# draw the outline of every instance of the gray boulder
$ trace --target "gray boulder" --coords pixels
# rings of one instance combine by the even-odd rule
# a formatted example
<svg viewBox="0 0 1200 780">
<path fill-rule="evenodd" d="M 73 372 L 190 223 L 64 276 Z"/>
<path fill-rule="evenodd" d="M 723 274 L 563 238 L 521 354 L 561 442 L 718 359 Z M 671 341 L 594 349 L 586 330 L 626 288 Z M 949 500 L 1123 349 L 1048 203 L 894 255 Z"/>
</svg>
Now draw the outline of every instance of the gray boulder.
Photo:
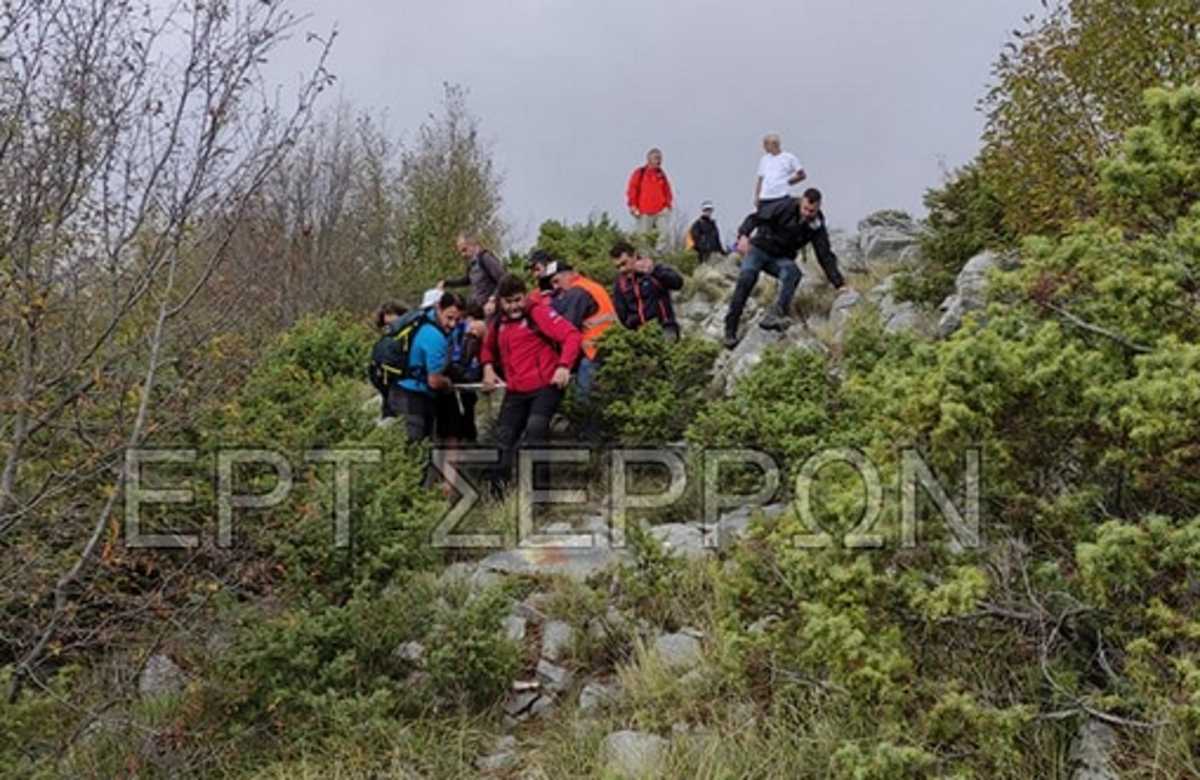
<svg viewBox="0 0 1200 780">
<path fill-rule="evenodd" d="M 937 333 L 940 338 L 947 338 L 960 328 L 964 317 L 967 313 L 985 308 L 986 298 L 987 276 L 992 269 L 1005 267 L 1005 263 L 1000 256 L 988 250 L 972 258 L 962 269 L 956 279 L 955 292 L 944 300 L 939 308 L 942 314 L 937 327 Z"/>
<path fill-rule="evenodd" d="M 574 677 L 570 670 L 561 667 L 543 658 L 539 662 L 536 669 L 536 673 L 540 682 L 544 685 L 545 689 L 557 693 L 565 692 L 572 684 Z"/>
<path fill-rule="evenodd" d="M 681 632 L 660 636 L 653 645 L 653 651 L 665 666 L 673 671 L 686 671 L 695 668 L 702 659 L 702 644 L 694 635 Z"/>
<path fill-rule="evenodd" d="M 140 675 L 138 683 L 139 694 L 146 699 L 150 699 L 167 696 L 176 695 L 183 691 L 186 680 L 184 672 L 167 656 L 161 653 L 150 657 L 146 663 Z"/>
<path fill-rule="evenodd" d="M 890 276 L 868 293 L 868 299 L 877 306 L 885 332 L 892 334 L 916 330 L 920 324 L 920 318 L 916 306 L 910 302 L 900 302 L 894 296 L 895 276 Z"/>
<path fill-rule="evenodd" d="M 1111 727 L 1100 721 L 1090 719 L 1081 726 L 1071 750 L 1070 762 L 1073 769 L 1072 780 L 1117 780 L 1118 775 L 1112 766 L 1111 757 L 1117 746 L 1117 734 Z"/>
<path fill-rule="evenodd" d="M 830 323 L 833 327 L 835 333 L 840 335 L 855 312 L 861 309 L 867 300 L 860 293 L 853 289 L 847 287 L 842 290 L 832 303 L 829 318 Z"/>
<path fill-rule="evenodd" d="M 664 739 L 656 735 L 631 731 L 618 731 L 607 736 L 601 746 L 601 760 L 607 775 L 627 779 L 653 778 L 662 777 L 669 743 Z"/>
<path fill-rule="evenodd" d="M 421 643 L 414 641 L 410 641 L 405 643 L 398 647 L 394 654 L 396 658 L 405 662 L 419 666 L 423 666 L 426 655 L 426 649 Z"/>
<path fill-rule="evenodd" d="M 546 623 L 543 627 L 542 634 L 542 645 L 541 652 L 542 656 L 551 660 L 560 660 L 570 652 L 574 639 L 574 629 L 568 624 L 562 621 L 555 620 Z"/>
<path fill-rule="evenodd" d="M 496 552 L 480 562 L 480 568 L 507 575 L 522 576 L 562 576 L 580 583 L 614 566 L 632 559 L 627 549 L 614 549 L 599 545 L 586 548 L 563 548 L 559 547 L 521 548 Z"/>
<path fill-rule="evenodd" d="M 884 262 L 901 263 L 903 258 L 912 259 L 911 251 L 906 257 L 905 252 L 917 245 L 921 232 L 920 226 L 907 213 L 896 211 L 881 211 L 867 217 L 858 224 L 858 242 L 863 258 L 868 265 Z"/>
<path fill-rule="evenodd" d="M 501 625 L 506 637 L 511 641 L 515 643 L 520 643 L 524 641 L 527 630 L 527 622 L 526 618 L 514 614 L 508 616 L 502 621 Z"/>
<path fill-rule="evenodd" d="M 590 714 L 614 703 L 620 697 L 620 688 L 617 683 L 595 681 L 587 684 L 582 690 L 579 697 L 579 709 L 581 713 Z"/>
<path fill-rule="evenodd" d="M 482 772 L 500 772 L 515 768 L 519 761 L 517 753 L 517 739 L 512 736 L 504 736 L 497 740 L 492 753 L 477 760 L 475 764 L 476 768 Z"/>
<path fill-rule="evenodd" d="M 655 526 L 650 529 L 649 534 L 660 542 L 669 554 L 689 560 L 698 560 L 709 556 L 716 552 L 716 548 L 707 546 L 703 529 L 697 525 L 676 523 Z"/>
<path fill-rule="evenodd" d="M 859 242 L 859 236 L 837 229 L 829 231 L 830 243 L 831 248 L 838 259 L 839 266 L 843 272 L 856 273 L 868 273 L 869 268 Z"/>
</svg>

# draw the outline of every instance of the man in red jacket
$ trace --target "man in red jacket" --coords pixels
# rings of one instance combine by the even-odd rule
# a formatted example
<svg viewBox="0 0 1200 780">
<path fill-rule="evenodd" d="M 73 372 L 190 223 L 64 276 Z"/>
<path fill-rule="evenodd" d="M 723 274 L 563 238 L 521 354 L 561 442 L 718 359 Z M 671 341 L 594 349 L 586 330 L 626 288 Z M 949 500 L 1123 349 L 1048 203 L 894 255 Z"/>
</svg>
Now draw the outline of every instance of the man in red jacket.
<svg viewBox="0 0 1200 780">
<path fill-rule="evenodd" d="M 630 212 L 637 222 L 636 231 L 643 234 L 655 233 L 660 246 L 665 240 L 670 228 L 670 220 L 673 203 L 673 195 L 669 181 L 662 167 L 663 155 L 660 149 L 655 148 L 648 151 L 646 164 L 635 169 L 631 175 L 627 187 L 627 202 Z"/>
<path fill-rule="evenodd" d="M 483 390 L 488 393 L 495 389 L 502 377 L 507 388 L 497 421 L 497 442 L 501 451 L 500 482 L 510 477 L 516 449 L 519 443 L 535 446 L 548 440 L 550 423 L 570 379 L 570 368 L 577 362 L 581 349 L 581 336 L 578 330 L 553 310 L 542 294 L 528 294 L 524 279 L 510 274 L 501 278 L 497 291 L 499 302 L 498 313 L 489 325 L 481 351 L 483 370 Z"/>
</svg>

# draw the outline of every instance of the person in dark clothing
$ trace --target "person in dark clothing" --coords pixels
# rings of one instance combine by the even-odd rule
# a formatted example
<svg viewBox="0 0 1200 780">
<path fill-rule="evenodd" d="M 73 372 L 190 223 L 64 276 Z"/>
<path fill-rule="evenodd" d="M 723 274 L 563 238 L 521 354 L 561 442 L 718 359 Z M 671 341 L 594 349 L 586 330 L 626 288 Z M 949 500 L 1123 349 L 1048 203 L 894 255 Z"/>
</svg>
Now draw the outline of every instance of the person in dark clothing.
<svg viewBox="0 0 1200 780">
<path fill-rule="evenodd" d="M 539 290 L 544 293 L 553 293 L 554 289 L 553 282 L 553 276 L 546 272 L 551 264 L 556 262 L 556 258 L 547 251 L 540 249 L 535 249 L 531 253 L 527 262 L 527 268 L 537 284 Z"/>
<path fill-rule="evenodd" d="M 498 313 L 488 324 L 481 352 L 484 392 L 492 392 L 503 378 L 506 389 L 497 424 L 497 443 L 501 452 L 501 464 L 492 479 L 498 489 L 510 479 L 518 444 L 535 445 L 548 441 L 550 422 L 559 404 L 581 350 L 581 336 L 578 330 L 550 307 L 544 295 L 528 294 L 525 281 L 513 275 L 505 275 L 497 289 Z"/>
<path fill-rule="evenodd" d="M 486 330 L 486 323 L 482 307 L 472 303 L 467 306 L 464 318 L 448 335 L 449 356 L 445 373 L 453 385 L 481 383 L 483 373 L 480 354 Z M 437 439 L 451 446 L 461 443 L 475 443 L 478 437 L 475 414 L 478 398 L 476 391 L 451 388 L 450 392 L 438 394 L 435 398 Z"/>
<path fill-rule="evenodd" d="M 391 301 L 381 305 L 375 314 L 375 326 L 381 335 L 386 335 L 389 329 L 393 324 L 407 313 L 407 308 L 397 302 Z M 371 370 L 368 377 L 381 396 L 381 418 L 387 418 L 395 416 L 388 402 L 389 387 L 386 379 L 381 371 Z"/>
<path fill-rule="evenodd" d="M 701 206 L 701 216 L 693 223 L 689 229 L 692 245 L 701 263 L 707 261 L 712 254 L 721 254 L 723 249 L 717 224 L 712 218 L 714 207 L 711 201 L 704 201 Z"/>
<path fill-rule="evenodd" d="M 491 252 L 483 248 L 476 238 L 460 235 L 456 241 L 456 249 L 467 263 L 465 275 L 458 278 L 443 280 L 439 286 L 445 288 L 470 287 L 469 301 L 483 307 L 494 297 L 497 284 L 505 272 L 501 263 Z"/>
<path fill-rule="evenodd" d="M 799 200 L 789 196 L 764 203 L 741 224 L 738 233 L 739 250 L 744 254 L 738 279 L 725 321 L 724 345 L 731 350 L 738 343 L 737 328 L 746 302 L 753 290 L 760 273 L 764 271 L 780 281 L 779 297 L 760 322 L 760 327 L 770 330 L 786 330 L 790 325 L 788 311 L 801 275 L 794 259 L 801 248 L 811 243 L 824 273 L 834 288 L 842 288 L 844 281 L 831 248 L 825 218 L 821 209 L 821 192 L 809 188 Z"/>
<path fill-rule="evenodd" d="M 610 257 L 614 260 L 618 274 L 614 284 L 612 298 L 618 318 L 624 327 L 635 330 L 648 322 L 658 321 L 668 338 L 677 340 L 680 334 L 671 299 L 671 292 L 682 289 L 684 280 L 677 270 L 668 265 L 655 263 L 648 257 L 639 257 L 634 247 L 627 242 L 622 241 L 614 245 L 610 251 Z"/>
</svg>

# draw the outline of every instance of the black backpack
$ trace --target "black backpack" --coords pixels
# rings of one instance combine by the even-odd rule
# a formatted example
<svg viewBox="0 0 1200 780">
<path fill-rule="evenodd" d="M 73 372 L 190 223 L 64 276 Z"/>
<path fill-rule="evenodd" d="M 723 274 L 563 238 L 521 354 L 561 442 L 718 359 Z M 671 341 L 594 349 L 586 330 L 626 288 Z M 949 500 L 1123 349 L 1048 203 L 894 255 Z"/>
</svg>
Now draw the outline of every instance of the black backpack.
<svg viewBox="0 0 1200 780">
<path fill-rule="evenodd" d="M 405 378 L 424 379 L 424 370 L 409 368 L 409 360 L 413 343 L 417 334 L 421 328 L 430 323 L 429 316 L 430 308 L 415 310 L 404 315 L 392 324 L 374 346 L 368 371 L 368 376 L 373 385 L 381 389 L 389 388 L 395 380 Z"/>
</svg>

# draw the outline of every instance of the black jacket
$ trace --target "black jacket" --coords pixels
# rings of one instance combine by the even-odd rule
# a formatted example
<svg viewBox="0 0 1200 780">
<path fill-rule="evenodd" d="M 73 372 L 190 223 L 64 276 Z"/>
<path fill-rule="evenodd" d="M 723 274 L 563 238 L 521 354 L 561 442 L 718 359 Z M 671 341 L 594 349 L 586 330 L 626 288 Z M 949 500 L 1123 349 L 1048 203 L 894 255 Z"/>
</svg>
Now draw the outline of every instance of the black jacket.
<svg viewBox="0 0 1200 780">
<path fill-rule="evenodd" d="M 844 280 L 838 268 L 837 259 L 831 248 L 825 217 L 821 210 L 813 220 L 803 221 L 799 212 L 799 200 L 792 196 L 762 203 L 757 211 L 746 217 L 738 231 L 739 236 L 750 236 L 752 245 L 772 257 L 794 258 L 805 245 L 812 244 L 818 261 L 831 284 L 836 288 L 843 286 Z"/>
<path fill-rule="evenodd" d="M 723 251 L 718 227 L 715 221 L 708 217 L 702 216 L 691 225 L 690 232 L 695 250 L 702 255 L 715 252 L 719 253 Z"/>
<path fill-rule="evenodd" d="M 677 324 L 670 293 L 683 288 L 684 279 L 673 267 L 657 263 L 650 273 L 619 274 L 614 284 L 612 298 L 618 318 L 626 328 L 635 329 L 650 321 L 658 320 L 664 328 L 677 329 Z"/>
</svg>

